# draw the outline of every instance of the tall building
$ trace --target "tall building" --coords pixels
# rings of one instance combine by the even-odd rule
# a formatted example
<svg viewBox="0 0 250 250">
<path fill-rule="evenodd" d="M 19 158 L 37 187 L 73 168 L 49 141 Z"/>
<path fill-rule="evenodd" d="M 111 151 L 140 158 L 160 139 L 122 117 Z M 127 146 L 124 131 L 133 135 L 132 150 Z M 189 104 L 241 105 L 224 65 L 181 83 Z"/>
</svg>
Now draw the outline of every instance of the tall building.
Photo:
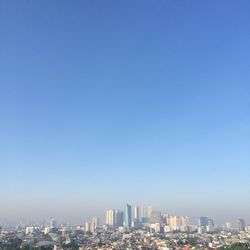
<svg viewBox="0 0 250 250">
<path fill-rule="evenodd" d="M 135 222 L 136 220 L 137 222 L 141 220 L 140 215 L 140 211 L 139 206 L 135 206 L 134 215 Z"/>
<path fill-rule="evenodd" d="M 186 216 L 169 216 L 168 220 L 169 226 L 173 229 L 180 229 L 182 227 L 188 227 L 189 225 L 189 218 Z"/>
<path fill-rule="evenodd" d="M 106 212 L 106 216 L 105 221 L 107 225 L 114 227 L 115 225 L 115 210 L 113 209 L 111 210 L 107 210 Z"/>
<path fill-rule="evenodd" d="M 115 210 L 115 227 L 118 227 L 123 226 L 123 212 L 118 210 Z"/>
<path fill-rule="evenodd" d="M 181 226 L 186 227 L 190 226 L 189 225 L 189 217 L 187 216 L 181 216 Z"/>
<path fill-rule="evenodd" d="M 245 231 L 246 224 L 245 223 L 244 219 L 240 218 L 237 220 L 237 225 L 238 231 Z"/>
<path fill-rule="evenodd" d="M 91 232 L 91 222 L 86 222 L 85 225 L 85 231 L 87 232 Z"/>
<path fill-rule="evenodd" d="M 93 217 L 92 220 L 93 221 L 91 221 L 95 228 L 97 228 L 99 225 L 99 219 L 97 217 Z"/>
<path fill-rule="evenodd" d="M 201 217 L 200 216 L 198 223 L 199 223 L 199 227 L 204 227 L 205 229 L 208 225 L 208 221 L 209 221 L 208 217 L 203 217 L 205 216 Z"/>
<path fill-rule="evenodd" d="M 50 226 L 51 228 L 55 228 L 56 226 L 56 222 L 55 218 L 51 217 L 50 220 Z"/>
<path fill-rule="evenodd" d="M 128 203 L 125 208 L 124 219 L 124 227 L 129 229 L 131 227 L 132 217 L 131 211 L 131 207 Z"/>
</svg>

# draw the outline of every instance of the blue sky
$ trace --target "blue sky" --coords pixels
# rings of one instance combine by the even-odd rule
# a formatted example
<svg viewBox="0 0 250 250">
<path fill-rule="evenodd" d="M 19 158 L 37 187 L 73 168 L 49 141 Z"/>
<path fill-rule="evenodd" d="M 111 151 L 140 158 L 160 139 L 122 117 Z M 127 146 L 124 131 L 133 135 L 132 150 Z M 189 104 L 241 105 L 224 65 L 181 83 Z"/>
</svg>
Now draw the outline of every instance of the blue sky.
<svg viewBox="0 0 250 250">
<path fill-rule="evenodd" d="M 0 219 L 33 218 L 53 216 L 66 220 L 79 221 L 95 213 L 99 215 L 108 207 L 121 207 L 128 202 L 134 204 L 140 203 L 149 204 L 172 213 L 187 214 L 195 218 L 201 215 L 209 215 L 219 222 L 243 217 L 250 223 L 249 211 L 250 141 L 250 1 L 144 1 L 118 1 L 112 0 L 94 1 L 12 1 L 2 0 L 0 4 L 0 69 L 0 119 L 0 192 L 1 198 Z"/>
</svg>

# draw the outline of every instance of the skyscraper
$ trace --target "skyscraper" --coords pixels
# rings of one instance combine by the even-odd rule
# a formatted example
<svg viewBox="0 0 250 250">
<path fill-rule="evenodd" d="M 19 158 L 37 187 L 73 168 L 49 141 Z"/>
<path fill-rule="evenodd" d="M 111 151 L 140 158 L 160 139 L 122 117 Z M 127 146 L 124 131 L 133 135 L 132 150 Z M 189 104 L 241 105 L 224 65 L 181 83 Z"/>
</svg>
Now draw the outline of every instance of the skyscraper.
<svg viewBox="0 0 250 250">
<path fill-rule="evenodd" d="M 119 227 L 123 225 L 123 212 L 118 210 L 115 210 L 115 227 Z"/>
<path fill-rule="evenodd" d="M 245 231 L 246 224 L 245 223 L 244 219 L 240 218 L 237 220 L 237 225 L 238 231 Z"/>
<path fill-rule="evenodd" d="M 135 222 L 136 220 L 137 222 L 141 220 L 140 215 L 140 210 L 138 206 L 135 206 L 134 215 Z"/>
<path fill-rule="evenodd" d="M 168 221 L 169 226 L 171 229 L 172 230 L 177 230 L 186 231 L 188 230 L 189 222 L 189 218 L 186 216 L 169 216 Z"/>
<path fill-rule="evenodd" d="M 209 221 L 208 217 L 203 217 L 205 216 L 201 217 L 200 216 L 198 223 L 199 221 L 199 226 L 205 228 L 208 226 L 208 219 Z"/>
<path fill-rule="evenodd" d="M 131 227 L 132 218 L 131 213 L 131 207 L 128 203 L 125 208 L 124 221 L 124 227 L 128 229 Z"/>
<path fill-rule="evenodd" d="M 55 228 L 56 227 L 56 223 L 55 218 L 51 217 L 50 220 L 50 226 L 51 228 Z"/>
<path fill-rule="evenodd" d="M 111 226 L 115 226 L 115 210 L 113 209 L 109 210 L 107 210 L 106 213 L 106 217 L 105 221 L 107 225 Z"/>
</svg>

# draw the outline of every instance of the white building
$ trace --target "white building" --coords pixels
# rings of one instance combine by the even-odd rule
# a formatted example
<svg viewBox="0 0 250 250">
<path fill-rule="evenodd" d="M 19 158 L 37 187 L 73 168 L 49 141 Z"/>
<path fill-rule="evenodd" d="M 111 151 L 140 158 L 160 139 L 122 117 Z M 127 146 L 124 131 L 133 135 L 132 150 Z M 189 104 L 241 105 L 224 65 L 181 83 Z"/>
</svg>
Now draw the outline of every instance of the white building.
<svg viewBox="0 0 250 250">
<path fill-rule="evenodd" d="M 106 213 L 106 217 L 105 219 L 106 225 L 113 226 L 115 226 L 115 210 L 113 209 L 111 210 L 107 210 Z"/>
<path fill-rule="evenodd" d="M 30 226 L 29 226 L 27 227 L 26 228 L 26 234 L 32 234 L 34 231 L 34 227 Z"/>
</svg>

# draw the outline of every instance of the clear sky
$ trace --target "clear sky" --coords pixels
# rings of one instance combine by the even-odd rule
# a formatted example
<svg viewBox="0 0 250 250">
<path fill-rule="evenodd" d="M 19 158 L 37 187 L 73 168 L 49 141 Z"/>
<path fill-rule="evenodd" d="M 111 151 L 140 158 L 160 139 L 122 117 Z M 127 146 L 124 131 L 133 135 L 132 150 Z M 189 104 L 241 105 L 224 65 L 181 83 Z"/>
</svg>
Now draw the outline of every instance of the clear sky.
<svg viewBox="0 0 250 250">
<path fill-rule="evenodd" d="M 130 0 L 126 1 L 108 0 L 67 1 L 63 0 L 40 0 L 36 1 L 0 0 L 0 196 L 0 220 L 33 219 L 54 216 L 60 219 L 82 222 L 87 216 L 102 215 L 107 208 L 122 208 L 127 202 L 133 204 L 149 204 L 173 214 L 187 214 L 195 219 L 202 215 L 212 216 L 218 223 L 243 217 L 250 224 L 250 1 L 222 1 Z"/>
</svg>

